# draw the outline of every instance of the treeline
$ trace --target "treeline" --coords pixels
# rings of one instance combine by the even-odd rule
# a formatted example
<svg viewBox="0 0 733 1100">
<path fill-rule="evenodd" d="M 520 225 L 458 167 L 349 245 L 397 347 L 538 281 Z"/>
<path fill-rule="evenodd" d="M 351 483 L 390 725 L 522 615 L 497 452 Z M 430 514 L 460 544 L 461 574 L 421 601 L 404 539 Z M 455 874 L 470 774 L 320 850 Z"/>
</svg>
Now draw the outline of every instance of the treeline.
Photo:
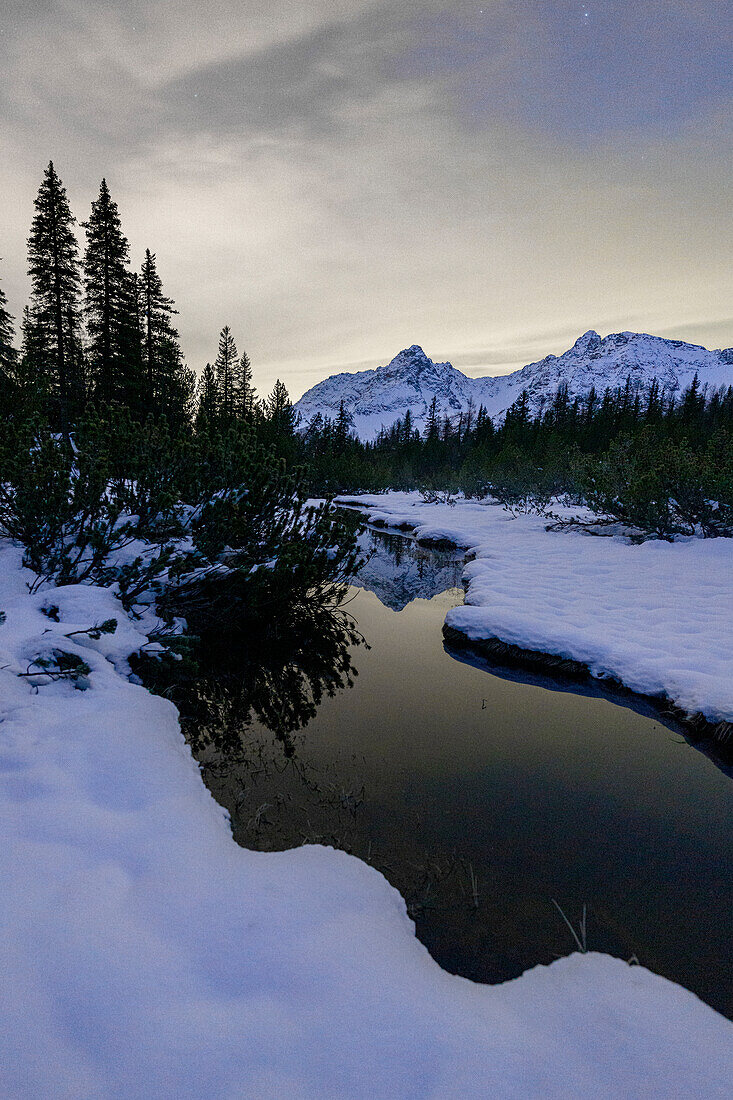
<svg viewBox="0 0 733 1100">
<path fill-rule="evenodd" d="M 50 162 L 38 192 L 27 246 L 32 295 L 22 317 L 19 348 L 5 295 L 0 287 L 0 521 L 20 539 L 45 547 L 34 567 L 46 575 L 74 579 L 82 566 L 70 567 L 69 540 L 89 545 L 90 537 L 100 543 L 92 555 L 98 569 L 125 514 L 135 514 L 141 539 L 189 529 L 195 513 L 200 547 L 218 524 L 221 529 L 209 548 L 216 562 L 224 551 L 226 523 L 247 512 L 240 498 L 256 481 L 261 509 L 275 501 L 268 524 L 249 516 L 253 532 L 248 561 L 276 551 L 274 516 L 290 515 L 290 501 L 345 492 L 409 489 L 495 498 L 513 510 L 543 509 L 558 495 L 590 506 L 604 520 L 623 523 L 644 535 L 669 538 L 677 534 L 733 534 L 733 389 L 705 393 L 696 378 L 683 395 L 667 394 L 655 383 L 643 391 L 628 380 L 623 388 L 572 399 L 563 387 L 536 413 L 525 391 L 496 426 L 483 408 L 469 408 L 457 417 L 442 416 L 434 399 L 423 432 L 416 431 L 409 412 L 371 443 L 357 440 L 344 406 L 333 420 L 317 416 L 307 427 L 299 426 L 286 388 L 279 380 L 266 400 L 255 394 L 249 355 L 239 351 L 228 325 L 221 332 L 214 361 L 206 364 L 198 380 L 184 361 L 175 324 L 176 307 L 164 291 L 153 252 L 147 248 L 139 272 L 130 268 L 130 251 L 117 206 L 104 179 L 83 228 L 86 246 L 80 249 L 65 188 Z M 101 519 L 89 499 L 98 492 L 103 512 L 110 500 L 101 489 L 107 477 L 119 512 Z M 222 507 L 208 508 L 212 493 L 230 501 L 231 513 L 225 523 Z M 74 530 L 71 514 L 86 517 L 85 534 Z M 183 505 L 189 508 L 188 528 L 181 518 Z M 323 538 L 341 537 L 334 527 Z"/>
<path fill-rule="evenodd" d="M 413 427 L 410 412 L 371 442 L 360 442 L 354 435 L 344 406 L 332 421 L 317 415 L 302 438 L 315 491 L 379 492 L 386 489 L 461 492 L 470 497 L 493 496 L 513 510 L 545 509 L 551 499 L 565 494 L 572 502 L 586 504 L 610 521 L 620 521 L 645 533 L 668 538 L 675 534 L 730 535 L 733 531 L 733 387 L 705 393 L 697 377 L 681 396 L 664 392 L 656 382 L 643 391 L 628 380 L 623 388 L 571 399 L 562 386 L 540 411 L 532 414 L 528 393 L 522 393 L 498 427 L 483 408 L 469 408 L 457 417 L 441 416 L 434 398 L 422 434 Z"/>
<path fill-rule="evenodd" d="M 87 220 L 81 223 L 86 243 L 81 251 L 66 190 L 51 161 L 46 170 L 34 204 L 35 210 L 28 240 L 28 267 L 33 294 L 21 317 L 19 348 L 6 296 L 0 287 L 0 413 L 15 419 L 31 410 L 56 430 L 68 435 L 91 407 L 116 405 L 136 421 L 164 418 L 173 433 L 196 425 L 202 429 L 247 419 L 269 438 L 292 434 L 293 414 L 287 391 L 279 381 L 265 403 L 258 400 L 252 384 L 252 367 L 247 353 L 239 354 L 229 327 L 222 329 L 215 364 L 207 364 L 198 383 L 194 372 L 185 365 L 174 320 L 176 308 L 164 291 L 154 252 L 146 248 L 139 272 L 130 269 L 130 246 L 123 230 L 118 208 L 104 178 Z"/>
<path fill-rule="evenodd" d="M 180 424 L 188 414 L 194 386 L 194 375 L 184 364 L 173 319 L 176 311 L 171 300 L 165 296 L 153 252 L 147 249 L 139 272 L 129 269 L 130 247 L 122 229 L 118 208 L 104 179 L 83 228 L 86 240 L 81 256 L 66 190 L 53 164 L 49 163 L 37 195 L 28 243 L 28 268 L 33 293 L 22 315 L 20 350 L 13 345 L 13 323 L 3 294 L 0 343 L 0 386 L 6 412 L 33 407 L 53 428 L 68 434 L 90 404 L 121 403 L 139 420 L 151 413 L 166 416 L 172 424 Z"/>
<path fill-rule="evenodd" d="M 38 192 L 27 246 L 32 293 L 22 319 L 19 348 L 5 294 L 0 295 L 0 530 L 25 546 L 25 564 L 35 572 L 34 584 L 82 582 L 115 585 L 127 607 L 154 597 L 171 624 L 177 614 L 199 607 L 216 607 L 219 619 L 244 616 L 266 606 L 270 615 L 289 602 L 338 598 L 354 560 L 354 535 L 330 511 L 306 507 L 307 490 L 292 404 L 282 382 L 262 401 L 254 390 L 249 356 L 239 352 L 228 326 L 221 331 L 215 362 L 206 365 L 198 382 L 185 363 L 174 323 L 175 307 L 163 288 L 153 251 L 146 249 L 140 271 L 130 269 L 130 251 L 117 206 L 104 179 L 83 228 L 87 242 L 80 251 L 66 189 L 50 162 Z"/>
</svg>

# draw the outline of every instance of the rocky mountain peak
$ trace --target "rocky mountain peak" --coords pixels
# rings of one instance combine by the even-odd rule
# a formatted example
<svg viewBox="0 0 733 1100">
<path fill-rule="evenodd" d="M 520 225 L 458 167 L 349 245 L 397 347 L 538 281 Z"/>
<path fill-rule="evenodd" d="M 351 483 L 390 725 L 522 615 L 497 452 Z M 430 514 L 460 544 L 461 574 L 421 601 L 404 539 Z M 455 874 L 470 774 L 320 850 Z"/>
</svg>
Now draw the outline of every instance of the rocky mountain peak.
<svg viewBox="0 0 733 1100">
<path fill-rule="evenodd" d="M 713 351 L 681 341 L 630 332 L 615 333 L 603 338 L 592 328 L 579 337 L 570 349 L 560 356 L 550 355 L 506 376 L 470 378 L 447 363 L 434 363 L 417 343 L 403 350 L 386 365 L 373 370 L 335 375 L 317 384 L 302 397 L 296 407 L 305 426 L 318 414 L 335 419 L 342 401 L 362 439 L 373 439 L 382 428 L 389 428 L 409 410 L 415 427 L 423 428 L 432 401 L 435 397 L 440 415 L 455 418 L 470 408 L 475 411 L 482 407 L 497 422 L 526 389 L 533 414 L 541 410 L 561 385 L 566 386 L 571 399 L 584 396 L 593 388 L 600 394 L 607 389 L 622 388 L 628 379 L 643 392 L 654 378 L 663 391 L 673 396 L 681 393 L 697 373 L 701 384 L 710 390 L 733 384 L 733 352 Z"/>
<path fill-rule="evenodd" d="M 576 340 L 572 350 L 579 353 L 586 353 L 594 351 L 600 348 L 602 344 L 602 339 L 596 331 L 591 329 L 586 332 Z"/>
<path fill-rule="evenodd" d="M 413 376 L 425 373 L 433 373 L 450 364 L 436 364 L 428 357 L 419 345 L 413 345 L 398 353 L 387 365 L 377 368 L 378 373 L 393 375 L 408 375 Z"/>
</svg>

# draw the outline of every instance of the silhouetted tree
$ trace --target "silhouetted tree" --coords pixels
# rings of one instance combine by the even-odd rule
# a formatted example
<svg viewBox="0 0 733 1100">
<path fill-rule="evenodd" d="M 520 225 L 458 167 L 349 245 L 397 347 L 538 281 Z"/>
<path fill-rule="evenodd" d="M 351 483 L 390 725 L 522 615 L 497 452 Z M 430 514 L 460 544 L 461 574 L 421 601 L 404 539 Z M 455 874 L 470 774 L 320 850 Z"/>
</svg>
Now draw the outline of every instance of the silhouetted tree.
<svg viewBox="0 0 733 1100">
<path fill-rule="evenodd" d="M 37 332 L 35 342 L 43 344 L 44 358 L 33 364 L 38 372 L 37 384 L 49 398 L 52 417 L 66 433 L 81 409 L 84 399 L 79 310 L 80 280 L 77 243 L 73 228 L 75 221 L 70 209 L 65 189 L 51 161 L 47 168 L 34 204 L 36 212 L 32 222 L 28 245 L 29 272 L 32 282 L 31 312 Z"/>
<path fill-rule="evenodd" d="M 295 430 L 296 416 L 285 385 L 278 379 L 271 393 L 266 400 L 264 414 L 265 420 L 262 430 L 265 442 L 271 443 L 275 447 L 277 454 L 289 459 L 294 457 Z"/>
<path fill-rule="evenodd" d="M 12 377 L 16 368 L 18 359 L 18 353 L 14 343 L 15 336 L 14 327 L 14 321 L 7 308 L 7 297 L 0 286 L 0 376 Z"/>
<path fill-rule="evenodd" d="M 343 454 L 346 449 L 351 434 L 352 426 L 352 419 L 345 406 L 343 400 L 340 402 L 338 415 L 335 422 L 333 432 L 333 446 L 335 454 Z"/>
<path fill-rule="evenodd" d="M 211 364 L 207 362 L 198 384 L 198 401 L 196 417 L 196 426 L 198 431 L 203 431 L 215 424 L 218 418 L 219 406 L 219 399 L 217 382 L 215 373 Z"/>
<path fill-rule="evenodd" d="M 98 200 L 93 201 L 89 220 L 83 224 L 86 231 L 87 243 L 83 264 L 85 297 L 84 308 L 88 338 L 87 363 L 94 395 L 103 401 L 120 400 L 140 415 L 145 411 L 144 389 L 135 284 L 126 266 L 129 258 L 129 244 L 123 233 L 117 205 L 111 198 L 107 183 L 102 179 Z"/>
<path fill-rule="evenodd" d="M 184 423 L 188 417 L 195 387 L 194 375 L 184 365 L 179 344 L 179 335 L 171 320 L 176 312 L 172 300 L 164 296 L 161 279 L 158 274 L 155 255 L 147 248 L 138 283 L 139 314 L 142 328 L 142 358 L 149 404 L 154 414 L 167 416 L 172 425 Z"/>
<path fill-rule="evenodd" d="M 229 326 L 225 325 L 220 334 L 219 339 L 217 357 L 215 363 L 215 371 L 219 400 L 219 412 L 224 421 L 229 421 L 233 420 L 238 410 L 240 391 L 240 364 L 237 348 Z"/>
<path fill-rule="evenodd" d="M 243 351 L 240 359 L 238 371 L 238 387 L 237 402 L 239 415 L 250 421 L 254 418 L 257 402 L 256 392 L 252 380 L 253 376 L 251 362 L 246 351 Z"/>
<path fill-rule="evenodd" d="M 437 396 L 434 395 L 429 407 L 424 430 L 426 440 L 434 441 L 438 439 L 440 434 L 440 418 L 437 405 Z"/>
</svg>

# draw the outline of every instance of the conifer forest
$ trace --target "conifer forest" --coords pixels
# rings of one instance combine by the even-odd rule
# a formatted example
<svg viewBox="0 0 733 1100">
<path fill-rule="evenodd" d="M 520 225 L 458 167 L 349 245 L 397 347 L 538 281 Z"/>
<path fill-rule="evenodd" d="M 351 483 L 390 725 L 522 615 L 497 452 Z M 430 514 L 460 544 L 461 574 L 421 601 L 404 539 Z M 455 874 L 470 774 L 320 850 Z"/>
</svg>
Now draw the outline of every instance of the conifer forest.
<svg viewBox="0 0 733 1100">
<path fill-rule="evenodd" d="M 279 380 L 266 398 L 255 393 L 251 360 L 227 324 L 220 333 L 215 355 L 197 373 L 184 361 L 175 324 L 176 308 L 161 283 L 154 250 L 146 248 L 139 270 L 134 270 L 118 207 L 104 179 L 85 221 L 77 223 L 55 165 L 49 163 L 38 191 L 28 239 L 28 268 L 33 292 L 18 326 L 0 288 L 0 523 L 26 547 L 27 560 L 39 577 L 71 580 L 108 578 L 110 552 L 138 538 L 157 543 L 156 553 L 119 568 L 118 580 L 129 601 L 159 573 L 185 587 L 226 562 L 241 571 L 269 558 L 277 569 L 290 570 L 290 557 L 324 581 L 343 576 L 353 550 L 351 537 L 327 508 L 305 508 L 306 499 L 346 492 L 420 489 L 427 499 L 493 496 L 512 511 L 545 511 L 558 495 L 590 507 L 609 522 L 626 522 L 641 538 L 733 534 L 733 389 L 706 393 L 696 379 L 683 395 L 667 395 L 656 383 L 643 392 L 631 385 L 570 400 L 564 387 L 533 416 L 525 391 L 497 425 L 481 406 L 452 417 L 441 414 L 434 398 L 422 433 L 413 428 L 409 412 L 370 443 L 357 439 L 344 406 L 332 421 L 319 415 L 301 430 L 285 385 Z M 338 542 L 338 555 L 326 553 Z"/>
</svg>

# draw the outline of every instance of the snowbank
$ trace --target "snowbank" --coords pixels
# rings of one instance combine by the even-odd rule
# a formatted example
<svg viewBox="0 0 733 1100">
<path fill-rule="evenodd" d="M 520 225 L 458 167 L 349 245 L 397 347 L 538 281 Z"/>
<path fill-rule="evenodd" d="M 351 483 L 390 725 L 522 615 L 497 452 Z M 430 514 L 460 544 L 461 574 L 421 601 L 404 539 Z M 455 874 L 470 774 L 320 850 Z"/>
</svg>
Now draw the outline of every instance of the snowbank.
<svg viewBox="0 0 733 1100">
<path fill-rule="evenodd" d="M 126 656 L 146 640 L 108 591 L 75 586 L 27 595 L 17 549 L 0 545 L 0 607 L 8 616 L 0 631 L 0 962 L 3 1025 L 0 1031 L 0 1095 L 10 1098 L 288 1098 L 358 1098 L 727 1096 L 733 1073 L 733 1028 L 690 993 L 640 968 L 602 955 L 571 956 L 498 987 L 479 986 L 442 972 L 415 938 L 402 900 L 379 873 L 346 854 L 313 845 L 282 854 L 251 853 L 234 845 L 226 816 L 206 791 L 181 735 L 174 706 L 127 680 Z M 55 648 L 75 653 L 91 667 L 86 691 L 62 681 L 34 684 L 19 675 L 34 657 Z M 113 635 L 64 637 L 112 616 L 121 624 Z M 40 611 L 56 604 L 59 623 Z"/>
<path fill-rule="evenodd" d="M 595 538 L 578 531 L 546 532 L 546 521 L 536 516 L 513 516 L 500 507 L 460 499 L 454 506 L 423 503 L 419 494 L 393 493 L 341 499 L 360 503 L 371 519 L 392 526 L 411 524 L 420 540 L 448 540 L 476 554 L 463 573 L 468 585 L 464 606 L 451 610 L 445 622 L 473 641 L 494 637 L 506 643 L 583 662 L 596 677 L 613 677 L 638 693 L 667 697 L 688 714 L 702 713 L 710 722 L 733 721 L 733 539 L 681 539 L 673 543 L 651 540 L 635 547 L 620 537 Z"/>
</svg>

